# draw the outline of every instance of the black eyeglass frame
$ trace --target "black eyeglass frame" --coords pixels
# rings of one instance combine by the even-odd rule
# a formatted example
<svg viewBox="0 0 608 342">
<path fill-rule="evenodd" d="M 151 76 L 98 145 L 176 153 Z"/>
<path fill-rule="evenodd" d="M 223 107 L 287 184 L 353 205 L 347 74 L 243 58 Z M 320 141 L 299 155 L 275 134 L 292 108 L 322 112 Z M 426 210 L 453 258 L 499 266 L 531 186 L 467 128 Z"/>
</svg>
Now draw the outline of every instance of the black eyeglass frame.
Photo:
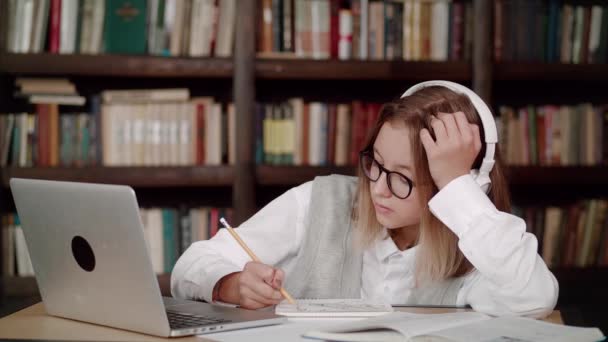
<svg viewBox="0 0 608 342">
<path fill-rule="evenodd" d="M 414 186 L 414 182 L 408 177 L 398 172 L 389 170 L 382 166 L 373 156 L 371 150 L 364 150 L 359 152 L 359 163 L 361 170 L 368 180 L 374 182 L 378 181 L 384 171 L 386 175 L 386 181 L 389 189 L 393 195 L 400 199 L 404 199 L 408 198 L 411 194 Z M 405 179 L 409 185 L 409 189 L 408 194 L 404 197 L 398 195 L 393 191 L 391 181 L 390 174 L 395 174 Z M 376 164 L 380 171 L 377 178 L 375 179 L 372 178 L 366 169 L 363 162 L 365 157 L 370 158 L 372 162 Z"/>
</svg>

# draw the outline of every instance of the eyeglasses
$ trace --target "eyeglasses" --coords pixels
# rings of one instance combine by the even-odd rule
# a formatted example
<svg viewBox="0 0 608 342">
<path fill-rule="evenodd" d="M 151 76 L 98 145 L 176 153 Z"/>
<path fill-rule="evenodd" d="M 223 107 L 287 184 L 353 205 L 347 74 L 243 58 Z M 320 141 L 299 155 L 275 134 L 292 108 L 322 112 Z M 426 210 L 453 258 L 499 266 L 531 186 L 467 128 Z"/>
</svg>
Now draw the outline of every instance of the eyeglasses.
<svg viewBox="0 0 608 342">
<path fill-rule="evenodd" d="M 401 199 L 405 199 L 410 196 L 413 186 L 414 186 L 413 181 L 406 176 L 398 172 L 392 171 L 385 168 L 377 161 L 373 157 L 370 151 L 362 151 L 360 154 L 360 166 L 364 174 L 370 181 L 375 182 L 379 179 L 382 173 L 386 173 L 386 180 L 388 187 L 392 194 Z"/>
</svg>

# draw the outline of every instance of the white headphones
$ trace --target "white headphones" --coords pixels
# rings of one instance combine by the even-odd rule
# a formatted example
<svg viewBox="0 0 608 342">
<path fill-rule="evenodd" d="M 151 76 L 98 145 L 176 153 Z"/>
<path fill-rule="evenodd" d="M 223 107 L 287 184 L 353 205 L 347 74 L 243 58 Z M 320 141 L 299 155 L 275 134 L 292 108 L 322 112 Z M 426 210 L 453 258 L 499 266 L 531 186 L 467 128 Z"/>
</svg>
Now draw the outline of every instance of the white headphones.
<svg viewBox="0 0 608 342">
<path fill-rule="evenodd" d="M 485 135 L 486 151 L 480 168 L 471 170 L 471 174 L 477 183 L 485 193 L 489 193 L 491 182 L 489 174 L 494 165 L 495 146 L 497 142 L 497 130 L 493 115 L 484 101 L 474 92 L 470 89 L 457 83 L 446 81 L 435 80 L 433 81 L 428 81 L 416 84 L 404 92 L 401 98 L 411 95 L 419 90 L 427 87 L 438 86 L 447 88 L 457 93 L 467 96 L 472 103 L 480 117 Z"/>
</svg>

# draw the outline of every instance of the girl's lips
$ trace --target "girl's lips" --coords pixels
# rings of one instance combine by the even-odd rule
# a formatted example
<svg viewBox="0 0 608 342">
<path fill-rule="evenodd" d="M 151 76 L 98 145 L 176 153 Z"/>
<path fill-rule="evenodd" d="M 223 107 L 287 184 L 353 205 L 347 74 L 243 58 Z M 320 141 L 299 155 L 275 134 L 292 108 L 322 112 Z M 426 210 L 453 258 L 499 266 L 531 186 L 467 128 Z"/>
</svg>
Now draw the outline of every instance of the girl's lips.
<svg viewBox="0 0 608 342">
<path fill-rule="evenodd" d="M 387 214 L 392 212 L 393 210 L 387 207 L 380 205 L 376 203 L 374 203 L 375 210 L 383 214 Z"/>
</svg>

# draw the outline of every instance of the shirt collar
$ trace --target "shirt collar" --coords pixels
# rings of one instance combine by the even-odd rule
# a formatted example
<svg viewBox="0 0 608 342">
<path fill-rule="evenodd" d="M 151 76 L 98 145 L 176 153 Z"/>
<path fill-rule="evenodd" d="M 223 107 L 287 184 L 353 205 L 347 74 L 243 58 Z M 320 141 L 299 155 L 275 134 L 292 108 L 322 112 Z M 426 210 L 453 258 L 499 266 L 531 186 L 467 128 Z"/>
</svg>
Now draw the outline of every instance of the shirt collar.
<svg viewBox="0 0 608 342">
<path fill-rule="evenodd" d="M 392 238 L 391 239 L 386 228 L 376 242 L 375 249 L 376 256 L 380 261 L 384 261 L 394 255 L 399 254 L 406 256 L 410 255 L 417 246 L 414 246 L 403 251 L 399 250 Z"/>
</svg>

